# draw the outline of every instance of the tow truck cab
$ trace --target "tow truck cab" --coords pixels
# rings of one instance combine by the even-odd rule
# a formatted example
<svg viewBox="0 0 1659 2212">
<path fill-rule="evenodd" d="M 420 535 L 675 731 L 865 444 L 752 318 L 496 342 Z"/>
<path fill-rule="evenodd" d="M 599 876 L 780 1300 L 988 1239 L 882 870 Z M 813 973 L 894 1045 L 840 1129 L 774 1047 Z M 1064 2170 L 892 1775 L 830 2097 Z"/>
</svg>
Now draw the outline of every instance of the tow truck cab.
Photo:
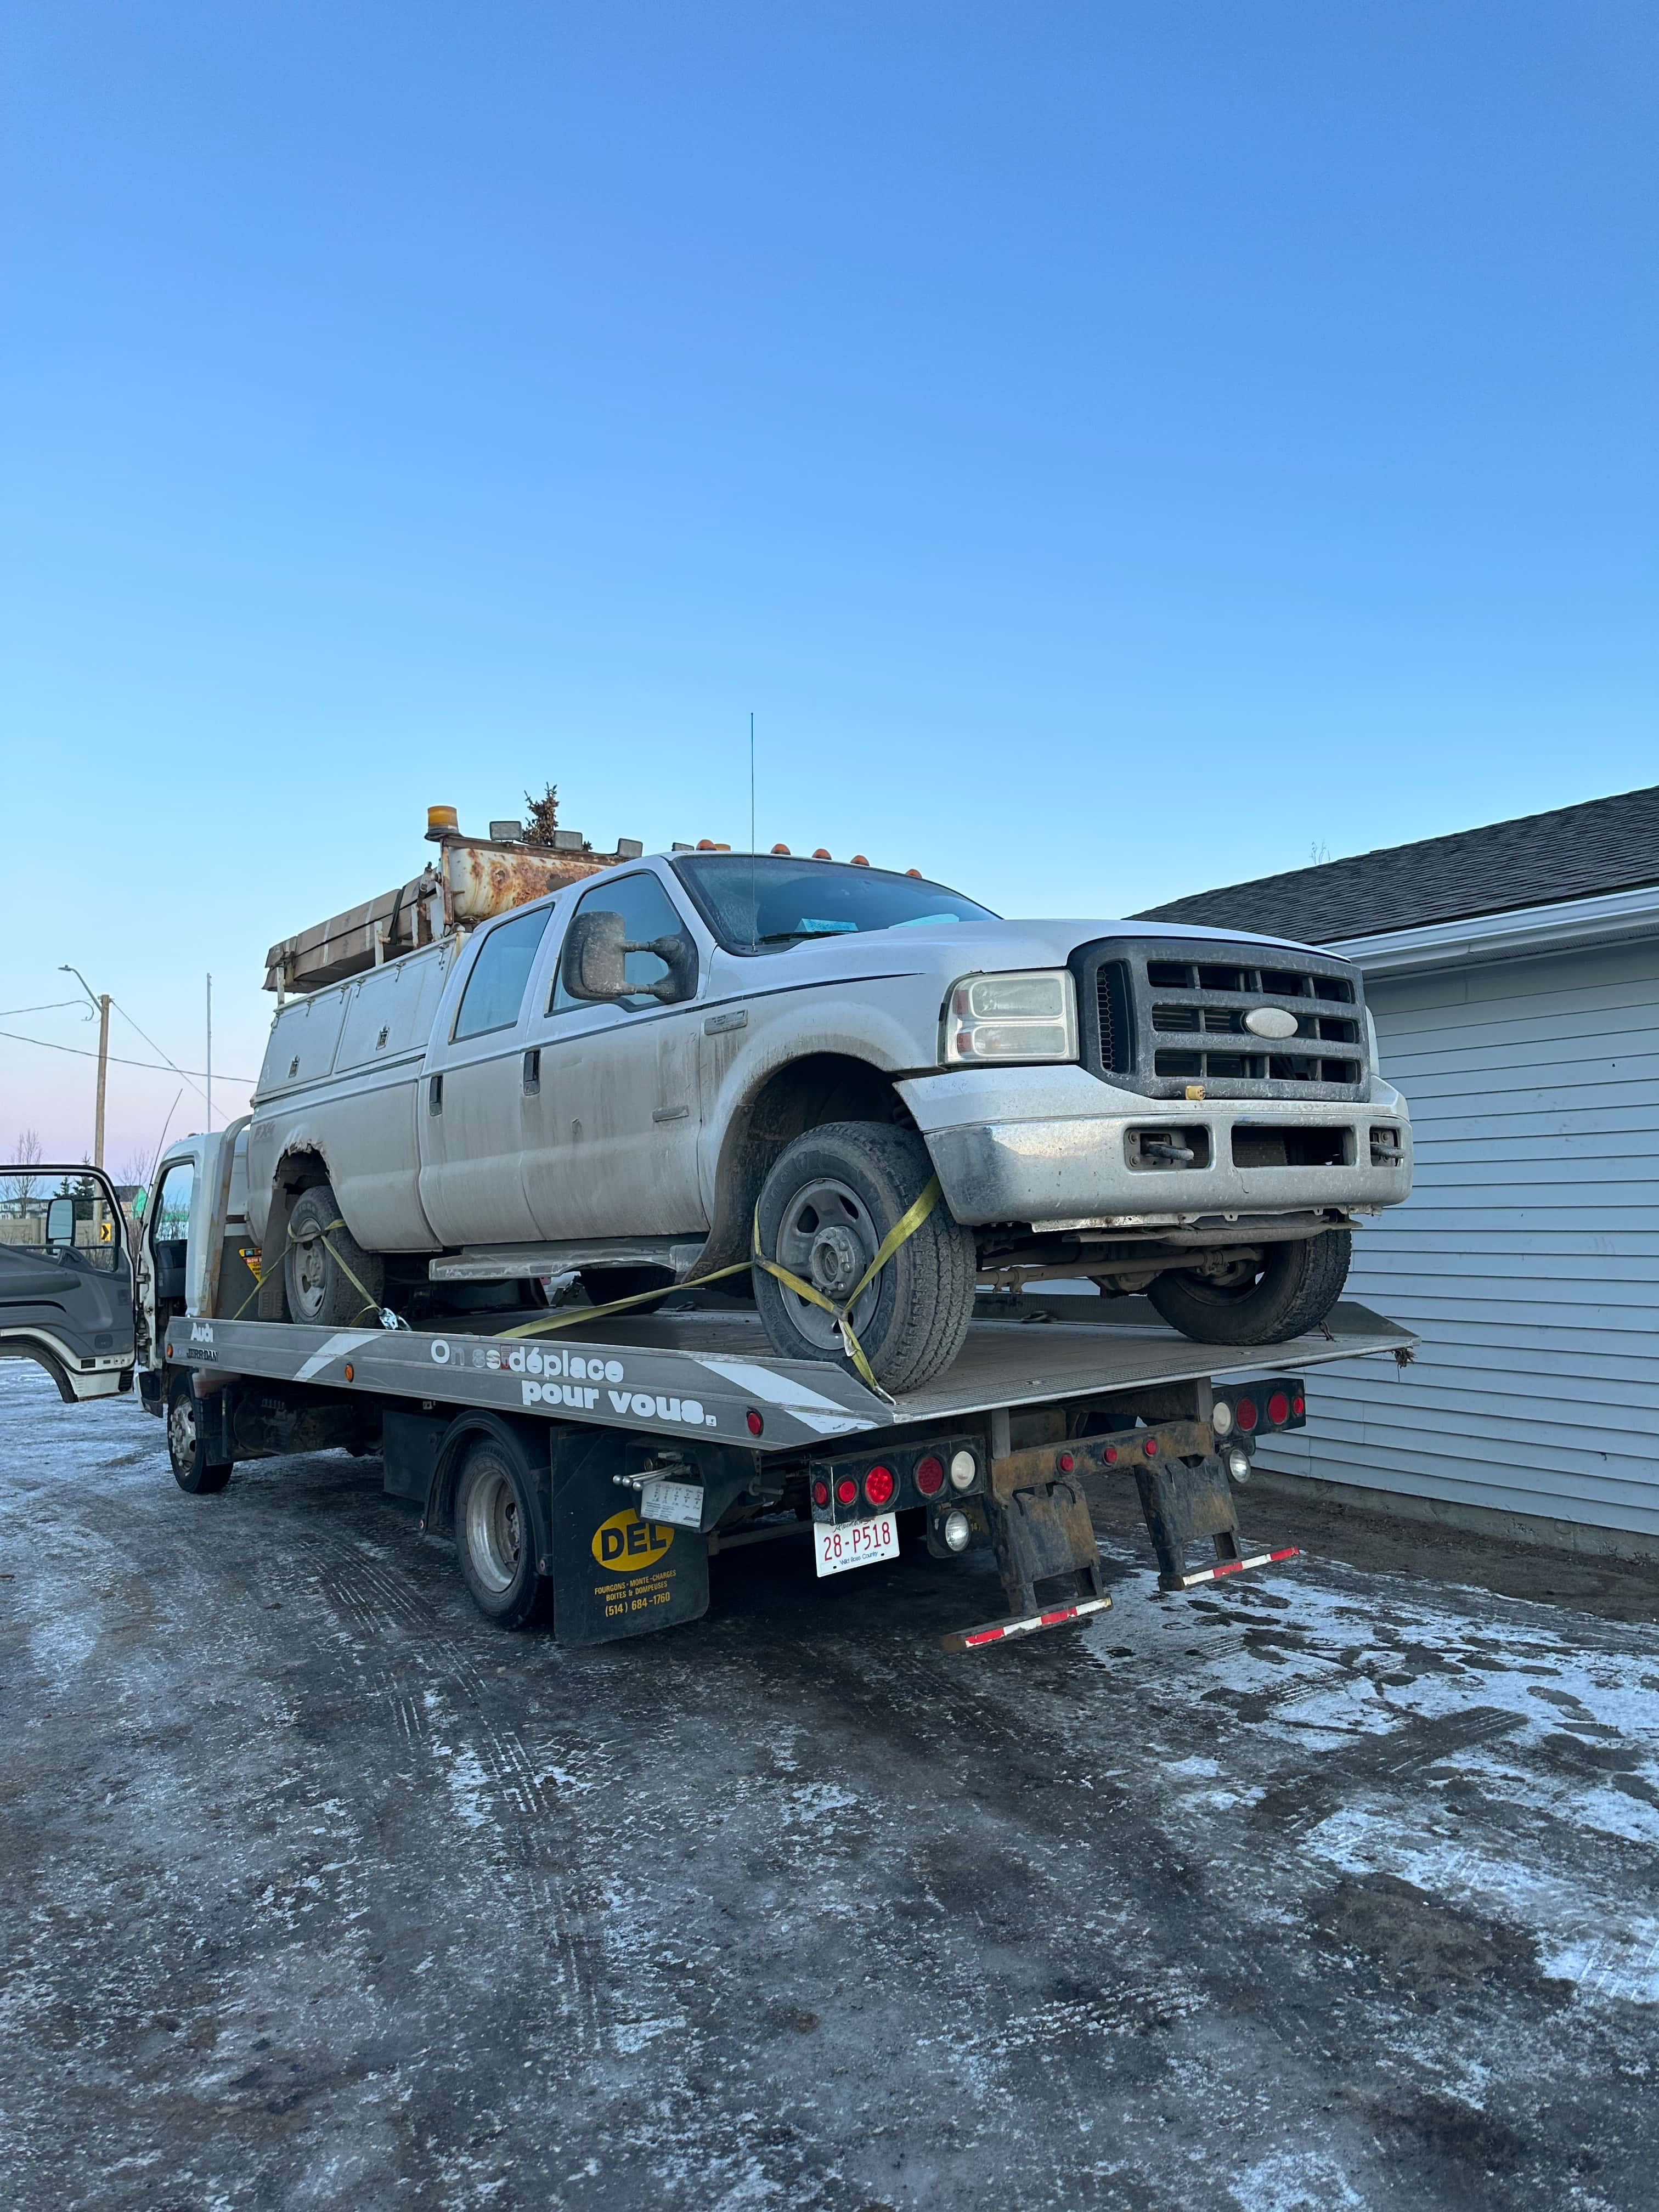
<svg viewBox="0 0 1659 2212">
<path fill-rule="evenodd" d="M 64 1403 L 72 1404 L 131 1391 L 136 1354 L 132 1265 L 126 1223 L 113 1185 L 102 1170 L 81 1164 L 22 1163 L 0 1168 L 0 1355 L 32 1359 L 51 1375 Z"/>
</svg>

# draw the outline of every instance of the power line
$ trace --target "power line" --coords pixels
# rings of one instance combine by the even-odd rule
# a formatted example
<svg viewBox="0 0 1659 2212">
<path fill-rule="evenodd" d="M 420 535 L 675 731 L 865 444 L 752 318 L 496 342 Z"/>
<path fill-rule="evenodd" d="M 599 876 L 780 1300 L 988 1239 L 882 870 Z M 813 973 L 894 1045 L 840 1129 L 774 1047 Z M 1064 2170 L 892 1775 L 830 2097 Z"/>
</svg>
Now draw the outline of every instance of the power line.
<svg viewBox="0 0 1659 2212">
<path fill-rule="evenodd" d="M 165 1049 L 146 1033 L 124 1007 L 112 1000 L 112 1003 L 127 1023 L 152 1049 L 161 1054 L 169 1068 L 189 1079 L 189 1072 L 181 1069 L 165 1054 Z M 191 1081 L 191 1086 L 205 1101 L 209 1095 L 203 1091 L 200 1085 Z M 210 1072 L 204 1071 L 204 1075 L 210 1079 Z"/>
<path fill-rule="evenodd" d="M 15 1018 L 38 1011 L 47 1011 L 81 1006 L 81 1000 L 67 1000 L 69 1001 L 45 1002 L 40 1005 L 19 1009 L 0 1010 L 0 1018 Z"/>
<path fill-rule="evenodd" d="M 205 1075 L 206 1071 L 189 1071 L 179 1068 L 171 1061 L 145 1062 L 112 1054 L 108 1058 L 117 1064 L 161 1072 L 170 1072 L 190 1078 L 194 1075 Z M 83 1057 L 98 1058 L 97 1053 L 85 1048 L 75 1048 L 0 1030 L 0 1036 L 10 1040 Z M 255 1079 L 228 1077 L 221 1071 L 222 1079 L 227 1079 L 252 1087 Z"/>
</svg>

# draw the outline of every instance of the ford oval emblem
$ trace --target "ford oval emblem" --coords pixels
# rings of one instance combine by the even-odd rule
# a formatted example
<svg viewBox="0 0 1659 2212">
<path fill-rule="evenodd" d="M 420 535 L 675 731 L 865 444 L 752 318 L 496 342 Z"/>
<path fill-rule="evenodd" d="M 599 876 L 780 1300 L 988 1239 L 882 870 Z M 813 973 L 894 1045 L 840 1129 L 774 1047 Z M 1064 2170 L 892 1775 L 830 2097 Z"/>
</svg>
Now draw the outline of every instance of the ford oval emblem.
<svg viewBox="0 0 1659 2212">
<path fill-rule="evenodd" d="M 1254 1035 L 1267 1039 L 1280 1040 L 1288 1038 L 1297 1034 L 1298 1024 L 1297 1016 L 1287 1010 L 1274 1006 L 1261 1006 L 1251 1010 L 1243 1016 L 1243 1026 Z"/>
</svg>

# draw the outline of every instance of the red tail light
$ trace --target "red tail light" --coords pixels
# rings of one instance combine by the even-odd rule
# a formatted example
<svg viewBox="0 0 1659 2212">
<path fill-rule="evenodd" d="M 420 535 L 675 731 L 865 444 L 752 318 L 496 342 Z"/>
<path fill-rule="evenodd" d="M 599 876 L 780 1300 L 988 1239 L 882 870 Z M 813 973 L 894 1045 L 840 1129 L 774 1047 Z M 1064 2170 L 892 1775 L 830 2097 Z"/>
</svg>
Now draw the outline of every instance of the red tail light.
<svg viewBox="0 0 1659 2212">
<path fill-rule="evenodd" d="M 1255 1430 L 1258 1425 L 1259 1414 L 1255 1401 L 1248 1397 L 1242 1397 L 1235 1401 L 1234 1411 L 1237 1426 L 1247 1432 Z"/>
<path fill-rule="evenodd" d="M 859 1494 L 857 1480 L 850 1475 L 841 1477 L 837 1481 L 836 1493 L 838 1503 L 843 1505 L 850 1505 L 856 1502 Z"/>
<path fill-rule="evenodd" d="M 752 1435 L 758 1437 L 763 1432 L 763 1418 L 758 1411 L 750 1408 L 746 1414 L 746 1425 Z"/>
<path fill-rule="evenodd" d="M 1269 1397 L 1267 1408 L 1268 1421 L 1274 1425 L 1281 1425 L 1289 1419 L 1291 1413 L 1291 1401 L 1285 1392 L 1274 1392 Z"/>
<path fill-rule="evenodd" d="M 1298 1394 L 1292 1399 L 1292 1411 L 1297 1417 L 1300 1418 L 1305 1416 L 1305 1398 Z"/>
<path fill-rule="evenodd" d="M 915 1479 L 917 1488 L 924 1497 L 935 1497 L 942 1489 L 946 1477 L 942 1462 L 935 1455 L 927 1455 L 918 1461 L 915 1471 Z"/>
<path fill-rule="evenodd" d="M 1057 1464 L 1059 1471 L 1063 1474 L 1068 1474 L 1074 1470 L 1075 1462 L 1073 1455 L 1068 1453 L 1061 1453 L 1058 1458 Z"/>
<path fill-rule="evenodd" d="M 828 1481 L 819 1478 L 812 1486 L 812 1498 L 814 1504 L 821 1509 L 829 1506 L 830 1494 Z"/>
<path fill-rule="evenodd" d="M 1159 1449 L 1159 1443 L 1157 1437 L 1148 1437 L 1142 1445 L 1143 1455 L 1149 1458 L 1158 1455 Z"/>
<path fill-rule="evenodd" d="M 896 1485 L 893 1473 L 883 1464 L 871 1468 L 865 1479 L 864 1488 L 866 1498 L 871 1504 L 878 1507 L 889 1504 L 895 1495 Z"/>
</svg>

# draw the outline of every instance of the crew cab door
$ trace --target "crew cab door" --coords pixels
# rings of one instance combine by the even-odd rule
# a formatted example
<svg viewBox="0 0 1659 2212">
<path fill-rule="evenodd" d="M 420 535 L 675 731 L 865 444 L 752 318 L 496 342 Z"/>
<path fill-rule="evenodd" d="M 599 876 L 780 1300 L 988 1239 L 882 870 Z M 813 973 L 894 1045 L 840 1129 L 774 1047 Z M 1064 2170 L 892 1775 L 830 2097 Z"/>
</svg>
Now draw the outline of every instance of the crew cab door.
<svg viewBox="0 0 1659 2212">
<path fill-rule="evenodd" d="M 599 911 L 621 915 L 625 941 L 640 946 L 678 939 L 686 951 L 678 985 L 686 995 L 667 1004 L 651 994 L 671 973 L 658 954 L 641 950 L 626 955 L 627 980 L 639 993 L 605 1004 L 584 1001 L 569 991 L 562 955 L 525 1031 L 520 1074 L 524 1187 L 538 1236 L 553 1241 L 589 1237 L 696 1234 L 708 1226 L 698 1177 L 699 1103 L 698 1061 L 706 949 L 676 896 L 656 871 L 646 866 L 629 875 L 602 879 L 586 891 L 571 909 L 565 944 L 580 917 Z"/>
<path fill-rule="evenodd" d="M 421 1160 L 419 1190 L 422 1208 L 440 1241 L 448 1246 L 532 1242 L 538 1236 L 520 1175 L 520 1092 L 524 1021 L 530 988 L 552 908 L 543 905 L 513 913 L 480 930 L 447 1037 L 434 1040 L 427 1059 L 417 1111 Z"/>
<path fill-rule="evenodd" d="M 133 1278 L 125 1221 L 112 1184 L 100 1170 L 83 1165 L 24 1164 L 0 1165 L 0 1356 L 33 1358 L 51 1373 L 65 1403 L 77 1403 L 131 1389 L 135 1356 Z"/>
</svg>

